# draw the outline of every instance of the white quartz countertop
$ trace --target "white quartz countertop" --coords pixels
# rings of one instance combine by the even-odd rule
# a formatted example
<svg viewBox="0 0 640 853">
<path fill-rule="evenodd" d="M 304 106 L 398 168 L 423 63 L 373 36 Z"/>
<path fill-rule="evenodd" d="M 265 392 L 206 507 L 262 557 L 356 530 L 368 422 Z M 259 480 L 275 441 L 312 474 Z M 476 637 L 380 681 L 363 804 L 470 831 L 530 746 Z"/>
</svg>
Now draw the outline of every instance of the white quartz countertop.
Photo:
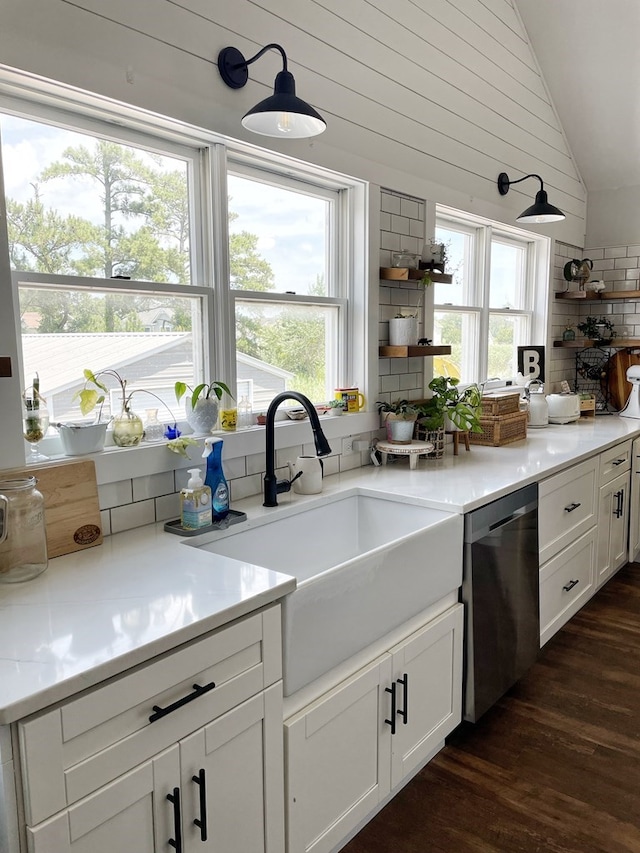
<svg viewBox="0 0 640 853">
<path fill-rule="evenodd" d="M 186 546 L 189 541 L 163 531 L 162 523 L 107 537 L 102 545 L 52 560 L 46 573 L 31 581 L 16 585 L 0 585 L 0 724 L 9 723 L 68 697 L 286 595 L 295 589 L 295 578 Z M 535 482 L 640 433 L 640 421 L 610 416 L 604 416 L 530 431 L 526 440 L 496 449 L 476 445 L 454 457 L 449 449 L 442 460 L 420 459 L 416 469 L 410 472 L 407 460 L 375 468 L 369 466 L 326 479 L 322 499 L 348 488 L 369 490 L 455 513 L 465 513 L 531 482 Z M 247 525 L 319 497 L 290 494 L 279 496 L 280 507 L 265 509 L 260 495 L 233 506 L 248 513 Z"/>
<path fill-rule="evenodd" d="M 106 537 L 102 545 L 51 560 L 46 572 L 25 584 L 0 585 L 0 723 L 8 723 L 56 702 L 276 600 L 295 589 L 295 578 L 184 546 L 185 539 L 164 531 L 161 523 Z"/>
</svg>

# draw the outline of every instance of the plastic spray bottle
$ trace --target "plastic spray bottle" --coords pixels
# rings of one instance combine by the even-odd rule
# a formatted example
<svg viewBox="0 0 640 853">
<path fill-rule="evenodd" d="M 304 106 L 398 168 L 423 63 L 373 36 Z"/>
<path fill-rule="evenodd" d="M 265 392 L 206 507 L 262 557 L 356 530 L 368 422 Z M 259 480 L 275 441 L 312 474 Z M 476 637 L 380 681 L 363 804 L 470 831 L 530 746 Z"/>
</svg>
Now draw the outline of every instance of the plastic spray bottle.
<svg viewBox="0 0 640 853">
<path fill-rule="evenodd" d="M 212 525 L 212 509 L 211 490 L 202 480 L 200 469 L 189 469 L 190 478 L 186 487 L 182 489 L 180 493 L 181 515 L 181 526 L 186 529 L 198 529 Z"/>
<path fill-rule="evenodd" d="M 222 439 L 215 437 L 205 438 L 203 458 L 207 459 L 206 466 L 205 484 L 210 488 L 212 497 L 212 512 L 213 520 L 217 521 L 226 517 L 229 512 L 229 494 L 228 485 L 222 467 L 222 451 L 223 443 Z"/>
</svg>

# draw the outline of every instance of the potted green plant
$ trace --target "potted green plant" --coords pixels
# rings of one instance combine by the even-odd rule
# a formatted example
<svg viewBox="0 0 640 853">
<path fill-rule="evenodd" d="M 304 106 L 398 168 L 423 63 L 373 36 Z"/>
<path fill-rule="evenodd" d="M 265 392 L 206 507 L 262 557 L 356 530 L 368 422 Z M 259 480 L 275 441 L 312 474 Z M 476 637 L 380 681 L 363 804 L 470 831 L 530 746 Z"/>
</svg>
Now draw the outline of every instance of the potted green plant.
<svg viewBox="0 0 640 853">
<path fill-rule="evenodd" d="M 437 376 L 433 378 L 428 386 L 432 393 L 432 397 L 419 406 L 420 420 L 429 430 L 445 429 L 450 431 L 454 429 L 477 433 L 482 432 L 479 416 L 481 409 L 481 389 L 475 384 L 470 384 L 461 391 L 458 387 L 460 380 L 454 377 Z"/>
<path fill-rule="evenodd" d="M 80 409 L 83 415 L 89 414 L 99 403 L 100 407 L 98 412 L 97 423 L 101 422 L 103 405 L 109 390 L 102 380 L 102 377 L 111 377 L 116 380 L 120 387 L 121 403 L 120 412 L 112 415 L 112 434 L 114 443 L 120 447 L 129 447 L 138 445 L 144 436 L 144 426 L 142 420 L 131 408 L 131 402 L 134 394 L 139 393 L 149 394 L 161 403 L 168 411 L 174 424 L 171 429 L 174 437 L 179 435 L 173 414 L 163 401 L 155 394 L 145 389 L 135 389 L 128 392 L 127 381 L 118 371 L 109 368 L 95 373 L 87 368 L 83 371 L 85 382 L 84 387 L 73 396 L 80 399 Z M 73 436 L 73 431 L 66 437 L 69 441 Z"/>
<path fill-rule="evenodd" d="M 412 440 L 414 425 L 418 415 L 418 411 L 415 405 L 404 399 L 390 403 L 377 401 L 378 413 L 383 416 L 387 432 L 387 439 L 394 444 L 410 444 Z"/>
<path fill-rule="evenodd" d="M 596 340 L 611 340 L 615 337 L 614 324 L 604 317 L 598 318 L 589 316 L 577 324 L 577 328 L 585 338 Z"/>
<path fill-rule="evenodd" d="M 344 402 L 342 398 L 340 399 L 335 398 L 328 401 L 327 405 L 329 408 L 331 415 L 335 416 L 339 416 L 343 414 L 344 410 Z"/>
<path fill-rule="evenodd" d="M 192 388 L 182 381 L 176 381 L 175 386 L 175 399 L 179 402 L 186 393 L 190 392 L 185 401 L 186 420 L 195 433 L 208 434 L 215 429 L 218 417 L 219 403 L 224 393 L 233 399 L 230 389 L 223 381 L 213 381 L 209 383 L 201 383 Z"/>
</svg>

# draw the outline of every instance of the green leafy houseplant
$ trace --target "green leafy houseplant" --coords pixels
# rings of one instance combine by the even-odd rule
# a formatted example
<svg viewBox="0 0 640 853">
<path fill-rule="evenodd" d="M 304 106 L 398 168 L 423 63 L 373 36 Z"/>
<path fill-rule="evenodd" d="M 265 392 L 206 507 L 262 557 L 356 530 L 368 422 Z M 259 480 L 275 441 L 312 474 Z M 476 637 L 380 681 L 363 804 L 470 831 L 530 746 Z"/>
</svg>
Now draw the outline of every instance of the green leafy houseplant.
<svg viewBox="0 0 640 853">
<path fill-rule="evenodd" d="M 415 404 L 403 399 L 391 403 L 376 401 L 379 414 L 393 414 L 397 419 L 408 420 L 415 420 L 418 414 L 418 410 Z"/>
<path fill-rule="evenodd" d="M 453 377 L 438 376 L 431 380 L 428 386 L 432 393 L 432 398 L 419 405 L 420 421 L 430 430 L 436 430 L 445 427 L 447 417 L 456 429 L 478 433 L 482 432 L 479 417 L 482 393 L 478 385 L 472 384 L 461 391 L 458 387 L 460 380 Z"/>
<path fill-rule="evenodd" d="M 577 328 L 585 338 L 596 340 L 611 340 L 615 337 L 614 324 L 610 321 L 603 317 L 598 318 L 589 316 L 577 324 Z"/>
<path fill-rule="evenodd" d="M 175 385 L 175 399 L 179 402 L 186 393 L 190 392 L 186 399 L 186 419 L 193 431 L 199 434 L 210 434 L 216 427 L 218 418 L 219 404 L 224 392 L 228 397 L 233 398 L 229 388 L 225 383 L 218 381 L 213 381 L 209 383 L 200 383 L 193 389 L 184 382 L 178 381 Z"/>
<path fill-rule="evenodd" d="M 388 440 L 392 443 L 397 444 L 410 444 L 412 439 L 413 431 L 413 425 L 417 418 L 418 412 L 414 404 L 404 399 L 390 403 L 377 401 L 378 413 L 385 416 L 384 417 Z"/>
<path fill-rule="evenodd" d="M 210 399 L 213 393 L 219 402 L 224 392 L 233 398 L 229 388 L 225 383 L 218 381 L 213 381 L 210 383 L 201 383 L 193 389 L 185 383 L 178 380 L 175 384 L 175 396 L 178 403 L 185 394 L 187 390 L 191 392 L 191 405 L 194 409 L 199 399 Z"/>
<path fill-rule="evenodd" d="M 173 422 L 173 433 L 179 435 L 174 415 L 162 399 L 152 392 L 142 389 L 127 390 L 127 381 L 118 371 L 109 368 L 95 373 L 87 368 L 83 372 L 85 383 L 83 388 L 73 396 L 80 399 L 80 409 L 83 415 L 89 414 L 100 403 L 97 421 L 101 420 L 103 405 L 109 390 L 100 377 L 110 376 L 115 379 L 120 386 L 121 402 L 121 413 L 112 415 L 113 427 L 113 440 L 116 445 L 122 447 L 137 446 L 144 436 L 144 428 L 141 418 L 131 410 L 131 401 L 135 393 L 144 393 L 150 395 L 160 402 L 169 413 Z"/>
</svg>

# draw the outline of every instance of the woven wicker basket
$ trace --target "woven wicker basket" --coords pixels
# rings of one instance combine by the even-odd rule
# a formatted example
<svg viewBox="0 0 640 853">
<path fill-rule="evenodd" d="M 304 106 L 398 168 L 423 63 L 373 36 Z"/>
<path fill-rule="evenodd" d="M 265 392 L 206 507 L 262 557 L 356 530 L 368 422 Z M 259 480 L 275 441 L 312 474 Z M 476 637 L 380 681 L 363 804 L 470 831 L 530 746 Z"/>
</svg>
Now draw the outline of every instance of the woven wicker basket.
<svg viewBox="0 0 640 853">
<path fill-rule="evenodd" d="M 440 428 L 436 430 L 430 430 L 418 420 L 415 425 L 414 430 L 414 438 L 417 440 L 431 442 L 434 446 L 434 450 L 427 454 L 424 454 L 424 458 L 431 459 L 438 459 L 444 457 L 445 445 L 445 435 L 444 428 Z"/>
<path fill-rule="evenodd" d="M 519 404 L 520 396 L 518 392 L 511 394 L 504 394 L 493 396 L 483 396 L 481 402 L 481 417 L 494 417 L 514 413 L 519 411 Z"/>
<path fill-rule="evenodd" d="M 514 412 L 516 413 L 493 417 L 479 417 L 482 433 L 469 433 L 470 443 L 492 446 L 500 446 L 525 439 L 527 434 L 526 426 L 528 418 L 528 412 Z"/>
</svg>

